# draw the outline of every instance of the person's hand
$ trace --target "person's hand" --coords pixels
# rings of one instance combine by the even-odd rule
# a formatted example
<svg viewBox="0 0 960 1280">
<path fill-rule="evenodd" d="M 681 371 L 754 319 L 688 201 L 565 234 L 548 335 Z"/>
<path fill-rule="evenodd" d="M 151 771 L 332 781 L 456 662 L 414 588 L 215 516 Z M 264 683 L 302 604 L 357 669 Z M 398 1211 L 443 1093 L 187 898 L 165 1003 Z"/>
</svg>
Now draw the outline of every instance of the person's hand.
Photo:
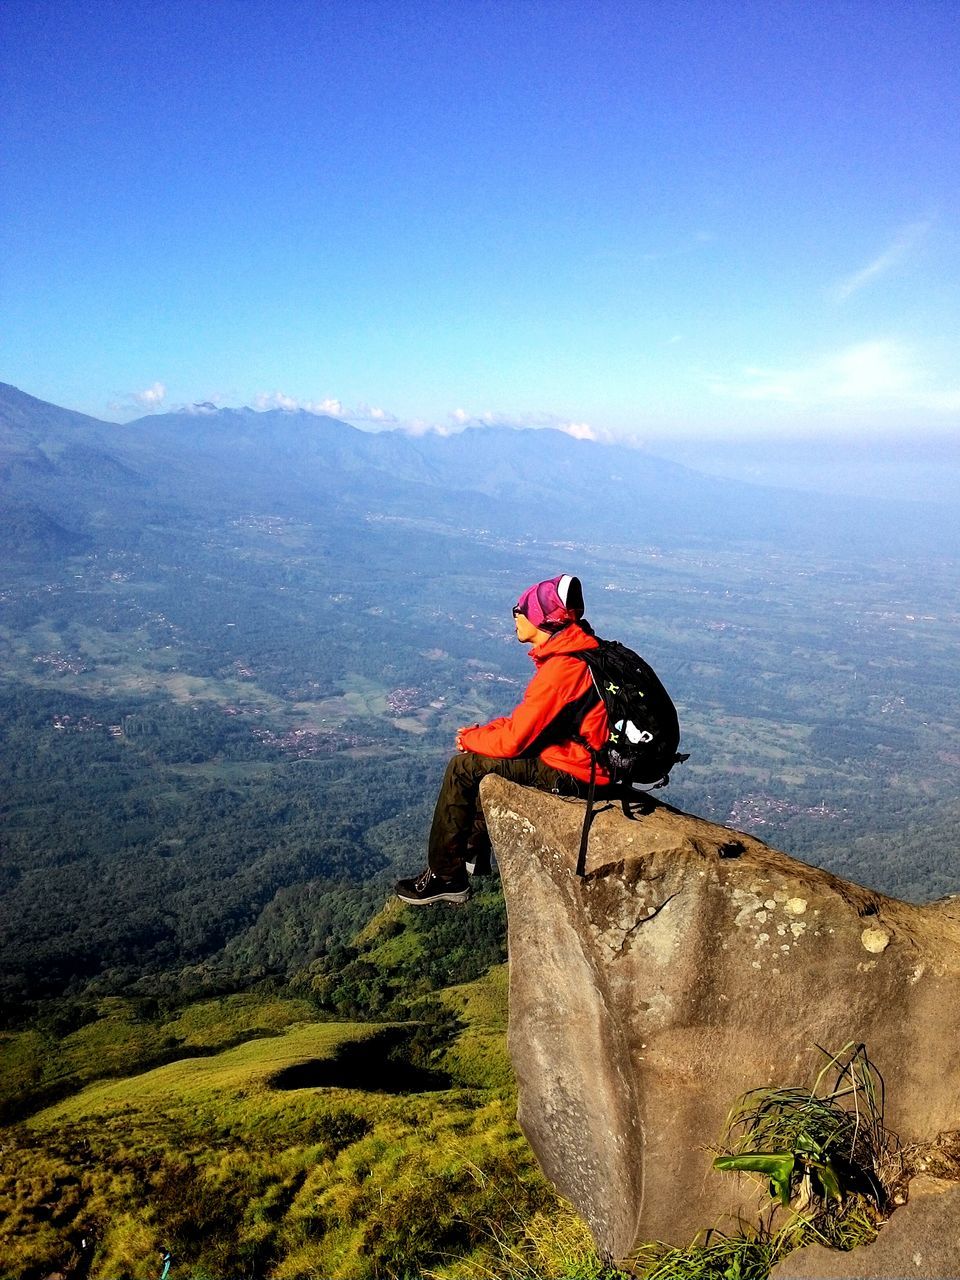
<svg viewBox="0 0 960 1280">
<path fill-rule="evenodd" d="M 464 752 L 468 749 L 463 744 L 461 735 L 469 729 L 478 726 L 475 725 L 471 726 L 463 726 L 458 729 L 455 736 L 455 747 L 460 752 Z"/>
</svg>

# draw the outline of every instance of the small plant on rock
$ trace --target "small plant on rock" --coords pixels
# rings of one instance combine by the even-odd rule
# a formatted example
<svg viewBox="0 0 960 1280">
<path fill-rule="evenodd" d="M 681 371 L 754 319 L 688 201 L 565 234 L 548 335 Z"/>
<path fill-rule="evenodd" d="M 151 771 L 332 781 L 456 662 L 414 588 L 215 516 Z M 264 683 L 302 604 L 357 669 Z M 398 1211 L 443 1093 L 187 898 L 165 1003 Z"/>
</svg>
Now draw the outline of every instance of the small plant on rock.
<svg viewBox="0 0 960 1280">
<path fill-rule="evenodd" d="M 723 1140 L 729 1149 L 713 1161 L 716 1169 L 756 1174 L 767 1182 L 772 1197 L 794 1214 L 783 1230 L 795 1227 L 810 1229 L 822 1241 L 847 1250 L 864 1238 L 862 1230 L 853 1229 L 856 1221 L 865 1226 L 882 1212 L 888 1199 L 885 1183 L 895 1168 L 898 1145 L 883 1125 L 883 1086 L 881 1076 L 869 1062 L 864 1045 L 850 1042 L 835 1054 L 822 1050 L 828 1059 L 812 1088 L 757 1088 L 741 1096 L 728 1115 Z"/>
</svg>

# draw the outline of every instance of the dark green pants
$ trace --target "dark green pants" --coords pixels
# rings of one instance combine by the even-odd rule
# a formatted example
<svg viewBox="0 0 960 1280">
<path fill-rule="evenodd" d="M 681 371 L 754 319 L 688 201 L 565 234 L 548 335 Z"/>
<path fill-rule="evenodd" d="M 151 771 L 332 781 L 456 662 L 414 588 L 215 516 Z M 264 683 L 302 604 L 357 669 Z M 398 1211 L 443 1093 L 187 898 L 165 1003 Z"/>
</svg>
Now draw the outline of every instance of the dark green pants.
<svg viewBox="0 0 960 1280">
<path fill-rule="evenodd" d="M 429 839 L 428 864 L 435 875 L 448 879 L 461 868 L 466 860 L 489 855 L 490 845 L 478 796 L 480 781 L 488 774 L 495 774 L 523 785 L 564 795 L 586 795 L 588 785 L 543 763 L 538 757 L 501 759 L 465 752 L 454 756 L 447 765 L 437 802 Z"/>
</svg>

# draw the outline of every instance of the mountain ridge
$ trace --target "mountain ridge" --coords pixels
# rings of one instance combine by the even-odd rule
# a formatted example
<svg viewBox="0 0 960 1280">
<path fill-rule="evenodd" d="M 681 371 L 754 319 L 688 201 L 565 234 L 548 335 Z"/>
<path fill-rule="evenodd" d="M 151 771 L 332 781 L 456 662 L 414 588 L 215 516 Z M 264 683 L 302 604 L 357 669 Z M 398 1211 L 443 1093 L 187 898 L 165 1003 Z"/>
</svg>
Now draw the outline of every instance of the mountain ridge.
<svg viewBox="0 0 960 1280">
<path fill-rule="evenodd" d="M 19 496 L 58 519 L 56 486 L 72 468 L 101 502 L 116 486 L 141 488 L 162 504 L 172 500 L 206 510 L 218 503 L 251 505 L 263 512 L 279 504 L 287 514 L 311 518 L 319 498 L 336 508 L 403 516 L 429 514 L 460 526 L 478 523 L 511 538 L 535 532 L 547 537 L 609 540 L 625 544 L 648 541 L 745 543 L 758 540 L 819 549 L 842 540 L 853 551 L 921 554 L 960 549 L 960 535 L 939 511 L 917 503 L 835 497 L 720 479 L 638 449 L 576 439 L 556 429 L 522 430 L 504 426 L 472 426 L 452 435 L 362 431 L 340 419 L 299 410 L 234 408 L 147 415 L 120 426 L 41 401 L 7 384 L 0 384 L 0 475 L 23 486 Z M 89 492 L 70 494 L 80 512 L 89 506 Z"/>
</svg>

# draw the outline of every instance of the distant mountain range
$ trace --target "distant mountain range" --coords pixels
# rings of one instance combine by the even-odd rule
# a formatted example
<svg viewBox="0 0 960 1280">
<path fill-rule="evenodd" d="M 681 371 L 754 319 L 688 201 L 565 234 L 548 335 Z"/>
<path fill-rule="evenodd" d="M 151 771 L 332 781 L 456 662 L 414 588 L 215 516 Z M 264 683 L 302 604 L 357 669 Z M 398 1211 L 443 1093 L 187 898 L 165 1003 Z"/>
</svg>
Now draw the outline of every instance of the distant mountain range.
<svg viewBox="0 0 960 1280">
<path fill-rule="evenodd" d="M 363 432 L 338 419 L 301 411 L 198 408 L 145 417 L 124 425 L 105 422 L 41 401 L 7 384 L 0 384 L 0 535 L 9 550 L 41 554 L 69 553 L 122 530 L 128 539 L 146 524 L 232 513 L 275 514 L 314 521 L 374 515 L 439 521 L 464 530 L 482 528 L 511 539 L 524 536 L 625 546 L 770 543 L 822 553 L 834 546 L 858 554 L 925 554 L 960 551 L 960 531 L 944 510 L 916 503 L 802 493 L 711 476 L 634 448 L 575 439 L 559 431 L 476 426 L 451 436 Z"/>
</svg>

